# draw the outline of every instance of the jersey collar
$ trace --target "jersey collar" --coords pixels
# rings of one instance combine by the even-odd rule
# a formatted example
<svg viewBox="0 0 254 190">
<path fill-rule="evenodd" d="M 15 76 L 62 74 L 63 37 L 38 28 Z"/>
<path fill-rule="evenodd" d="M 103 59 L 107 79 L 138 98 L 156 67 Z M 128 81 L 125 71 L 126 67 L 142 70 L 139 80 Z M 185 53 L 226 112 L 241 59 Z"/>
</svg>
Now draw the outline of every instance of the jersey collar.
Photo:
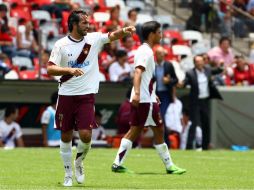
<svg viewBox="0 0 254 190">
<path fill-rule="evenodd" d="M 78 40 L 77 40 L 73 38 L 69 35 L 68 36 L 69 40 L 74 41 L 72 42 L 78 43 L 82 41 L 83 41 L 84 37 L 82 39 Z"/>
</svg>

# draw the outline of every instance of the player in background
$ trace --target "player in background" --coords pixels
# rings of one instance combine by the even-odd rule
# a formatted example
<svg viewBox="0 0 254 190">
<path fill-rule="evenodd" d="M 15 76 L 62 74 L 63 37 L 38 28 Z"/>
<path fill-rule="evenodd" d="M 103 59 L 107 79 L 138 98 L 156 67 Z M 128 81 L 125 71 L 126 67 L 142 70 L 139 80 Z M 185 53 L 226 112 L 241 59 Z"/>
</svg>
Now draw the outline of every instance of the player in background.
<svg viewBox="0 0 254 190">
<path fill-rule="evenodd" d="M 74 10 L 69 14 L 68 23 L 69 35 L 57 41 L 54 46 L 48 63 L 47 70 L 49 75 L 60 76 L 59 82 L 58 101 L 55 118 L 57 129 L 61 130 L 60 152 L 64 165 L 65 171 L 64 186 L 72 186 L 73 182 L 72 177 L 72 147 L 71 142 L 73 134 L 73 129 L 78 130 L 80 138 L 77 148 L 77 154 L 74 162 L 75 176 L 78 183 L 83 183 L 85 179 L 83 165 L 83 161 L 91 147 L 91 142 L 92 128 L 96 127 L 94 108 L 94 95 L 98 92 L 99 86 L 99 77 L 98 54 L 104 44 L 121 38 L 127 35 L 131 35 L 135 30 L 134 26 L 127 27 L 105 34 L 98 32 L 88 33 L 89 25 L 88 14 L 82 10 Z"/>
<path fill-rule="evenodd" d="M 7 149 L 11 149 L 17 146 L 18 147 L 24 147 L 24 141 L 23 141 L 21 128 L 19 124 L 14 121 L 18 118 L 18 109 L 17 107 L 13 105 L 9 105 L 5 110 L 5 112 L 4 119 L 0 121 L 0 147 L 3 147 Z"/>
<path fill-rule="evenodd" d="M 56 106 L 58 95 L 58 93 L 56 92 L 51 95 L 51 105 L 49 105 L 43 113 L 41 119 L 42 128 L 43 144 L 44 147 L 58 147 L 60 146 L 60 142 L 61 134 L 59 130 L 57 130 L 54 128 L 55 124 L 55 118 Z"/>
<path fill-rule="evenodd" d="M 154 21 L 150 21 L 143 24 L 141 32 L 144 42 L 138 49 L 135 55 L 134 60 L 135 68 L 132 92 L 130 101 L 132 104 L 130 118 L 130 123 L 131 127 L 122 140 L 118 151 L 112 167 L 112 172 L 128 172 L 127 168 L 123 167 L 123 163 L 127 156 L 131 148 L 133 143 L 140 134 L 144 127 L 151 127 L 154 134 L 154 146 L 165 166 L 167 174 L 181 174 L 187 171 L 186 170 L 178 167 L 174 164 L 172 160 L 167 146 L 165 142 L 163 137 L 164 131 L 163 122 L 160 113 L 159 104 L 159 100 L 155 93 L 156 85 L 156 81 L 154 77 L 155 69 L 155 65 L 153 51 L 153 46 L 160 43 L 161 37 L 161 26 L 158 22 Z"/>
</svg>

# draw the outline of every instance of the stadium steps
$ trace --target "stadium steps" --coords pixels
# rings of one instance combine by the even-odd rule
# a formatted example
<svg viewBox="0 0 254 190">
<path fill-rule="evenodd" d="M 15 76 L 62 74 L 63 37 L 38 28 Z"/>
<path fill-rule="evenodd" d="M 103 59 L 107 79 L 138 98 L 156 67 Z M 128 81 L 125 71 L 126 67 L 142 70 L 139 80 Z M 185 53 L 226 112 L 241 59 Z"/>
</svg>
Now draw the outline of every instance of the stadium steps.
<svg viewBox="0 0 254 190">
<path fill-rule="evenodd" d="M 160 14 L 166 14 L 171 13 L 169 14 L 173 15 L 173 19 L 175 23 L 184 25 L 191 14 L 191 10 L 187 8 L 183 8 L 179 7 L 180 1 L 181 0 L 176 0 L 176 4 L 175 5 L 174 0 L 157 0 L 157 5 L 159 15 Z M 232 45 L 236 54 L 243 54 L 244 56 L 249 57 L 251 43 L 254 41 L 249 38 L 237 38 L 233 36 L 232 39 L 233 42 Z M 203 33 L 204 37 L 209 40 L 210 40 L 212 45 L 216 46 L 220 37 L 220 33 L 214 33 L 213 40 L 211 40 L 212 36 L 210 33 Z M 156 0 L 154 0 L 154 4 L 155 2 Z M 174 7 L 176 7 L 175 11 Z"/>
</svg>

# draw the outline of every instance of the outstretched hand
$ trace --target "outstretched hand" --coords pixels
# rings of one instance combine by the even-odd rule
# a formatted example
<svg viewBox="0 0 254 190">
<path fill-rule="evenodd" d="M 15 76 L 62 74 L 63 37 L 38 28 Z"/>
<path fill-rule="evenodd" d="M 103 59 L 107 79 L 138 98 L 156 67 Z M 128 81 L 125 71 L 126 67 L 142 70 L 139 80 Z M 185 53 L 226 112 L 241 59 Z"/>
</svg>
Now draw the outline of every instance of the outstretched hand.
<svg viewBox="0 0 254 190">
<path fill-rule="evenodd" d="M 136 28 L 133 26 L 127 26 L 129 27 L 125 27 L 124 26 L 123 31 L 125 34 L 130 34 L 131 35 L 136 32 Z"/>
</svg>

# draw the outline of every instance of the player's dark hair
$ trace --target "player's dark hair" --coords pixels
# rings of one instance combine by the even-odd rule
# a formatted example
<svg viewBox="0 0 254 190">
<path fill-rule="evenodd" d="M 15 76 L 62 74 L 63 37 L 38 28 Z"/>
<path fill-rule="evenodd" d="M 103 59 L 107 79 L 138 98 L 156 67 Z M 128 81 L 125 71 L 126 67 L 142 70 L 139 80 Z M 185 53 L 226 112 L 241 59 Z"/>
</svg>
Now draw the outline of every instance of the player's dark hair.
<svg viewBox="0 0 254 190">
<path fill-rule="evenodd" d="M 73 29 L 73 24 L 78 24 L 80 20 L 80 15 L 85 15 L 89 16 L 88 15 L 84 10 L 80 9 L 76 10 L 75 10 L 71 12 L 68 18 L 68 29 L 71 33 Z"/>
<path fill-rule="evenodd" d="M 6 107 L 5 111 L 5 115 L 3 116 L 8 117 L 10 116 L 10 115 L 15 113 L 17 109 L 18 108 L 14 105 L 10 105 Z"/>
<path fill-rule="evenodd" d="M 161 26 L 161 24 L 156 21 L 151 21 L 144 23 L 141 28 L 141 30 L 142 36 L 144 40 L 148 40 L 149 34 L 152 33 L 156 33 L 156 32 Z"/>
<path fill-rule="evenodd" d="M 116 53 L 116 59 L 126 56 L 127 56 L 127 52 L 124 50 L 117 50 Z"/>
<path fill-rule="evenodd" d="M 51 104 L 53 105 L 57 103 L 58 96 L 58 92 L 54 92 L 51 96 Z"/>
</svg>

